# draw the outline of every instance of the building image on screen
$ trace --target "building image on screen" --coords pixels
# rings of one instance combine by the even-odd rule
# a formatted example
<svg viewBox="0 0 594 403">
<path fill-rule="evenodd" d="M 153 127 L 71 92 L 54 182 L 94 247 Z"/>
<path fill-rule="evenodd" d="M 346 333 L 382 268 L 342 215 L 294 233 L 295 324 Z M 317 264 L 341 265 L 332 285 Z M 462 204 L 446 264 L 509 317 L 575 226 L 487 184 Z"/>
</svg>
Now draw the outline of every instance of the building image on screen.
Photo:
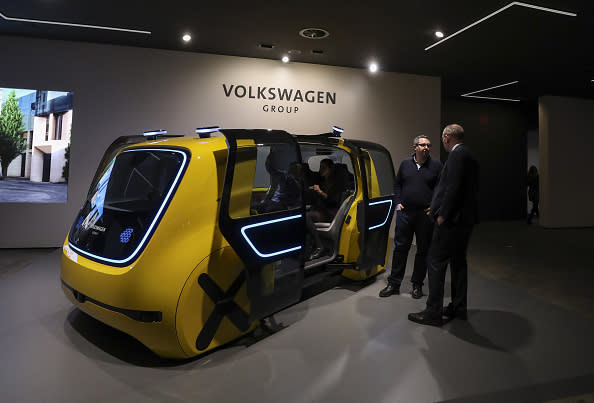
<svg viewBox="0 0 594 403">
<path fill-rule="evenodd" d="M 0 202 L 45 203 L 65 203 L 67 199 L 67 189 L 73 109 L 73 96 L 72 92 L 7 88 L 0 88 L 0 184 Z"/>
</svg>

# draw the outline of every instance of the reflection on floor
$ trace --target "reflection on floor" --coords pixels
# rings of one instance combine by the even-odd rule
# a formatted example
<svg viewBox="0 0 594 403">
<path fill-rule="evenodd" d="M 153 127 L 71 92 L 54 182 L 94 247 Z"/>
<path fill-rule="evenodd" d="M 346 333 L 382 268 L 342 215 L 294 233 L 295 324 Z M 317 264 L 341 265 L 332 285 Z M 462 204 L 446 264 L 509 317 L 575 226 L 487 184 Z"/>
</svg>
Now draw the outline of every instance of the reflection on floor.
<svg viewBox="0 0 594 403">
<path fill-rule="evenodd" d="M 400 296 L 379 299 L 378 292 L 385 284 L 386 272 L 373 282 L 358 285 L 338 278 L 328 278 L 304 291 L 305 300 L 274 315 L 281 329 L 270 333 L 264 329 L 209 354 L 187 361 L 161 360 L 134 339 L 95 320 L 70 306 L 59 288 L 60 250 L 0 250 L 0 347 L 0 389 L 3 402 L 45 401 L 126 402 L 200 401 L 233 402 L 436 402 L 594 402 L 594 292 L 594 270 L 588 253 L 594 240 L 594 229 L 549 230 L 516 222 L 491 222 L 477 226 L 469 251 L 469 321 L 453 321 L 441 328 L 419 326 L 406 320 L 406 313 L 421 310 L 426 299 L 414 300 L 408 295 L 411 280 L 407 276 Z M 410 275 L 414 253 L 413 249 L 408 262 Z"/>
<path fill-rule="evenodd" d="M 40 248 L 38 249 L 0 249 L 0 282 L 4 276 L 5 277 L 18 271 L 44 256 L 54 251 L 57 248 Z"/>
<path fill-rule="evenodd" d="M 594 228 L 554 229 L 546 229 L 533 225 L 527 225 L 522 222 L 488 222 L 478 226 L 472 238 L 469 263 L 473 269 L 490 278 L 498 280 L 544 300 L 594 319 L 594 265 L 592 257 L 592 249 L 594 245 Z"/>
</svg>

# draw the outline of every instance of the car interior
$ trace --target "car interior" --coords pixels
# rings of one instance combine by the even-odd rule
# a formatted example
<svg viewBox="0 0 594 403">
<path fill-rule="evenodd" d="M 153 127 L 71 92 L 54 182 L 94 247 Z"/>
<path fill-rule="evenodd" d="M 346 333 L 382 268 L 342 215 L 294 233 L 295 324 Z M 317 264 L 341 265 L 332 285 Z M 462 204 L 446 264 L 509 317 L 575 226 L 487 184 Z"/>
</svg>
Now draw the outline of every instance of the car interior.
<svg viewBox="0 0 594 403">
<path fill-rule="evenodd" d="M 356 187 L 353 163 L 350 155 L 344 150 L 337 147 L 315 144 L 300 144 L 301 160 L 300 178 L 297 179 L 302 183 L 304 202 L 307 211 L 311 209 L 312 185 L 321 183 L 320 162 L 325 159 L 329 159 L 333 161 L 332 181 L 339 187 L 341 196 L 339 206 L 331 220 L 315 222 L 315 227 L 319 234 L 324 246 L 325 253 L 316 259 L 309 259 L 311 248 L 311 240 L 307 235 L 304 255 L 306 259 L 305 270 L 323 265 L 336 259 L 341 229 L 354 198 Z M 279 194 L 285 192 L 282 188 L 288 181 L 288 176 L 299 176 L 291 172 L 291 168 L 295 163 L 292 156 L 284 148 L 273 145 L 259 145 L 256 164 L 256 171 L 251 201 L 251 215 L 270 213 L 274 211 L 287 210 L 301 205 L 301 199 L 279 200 Z"/>
</svg>

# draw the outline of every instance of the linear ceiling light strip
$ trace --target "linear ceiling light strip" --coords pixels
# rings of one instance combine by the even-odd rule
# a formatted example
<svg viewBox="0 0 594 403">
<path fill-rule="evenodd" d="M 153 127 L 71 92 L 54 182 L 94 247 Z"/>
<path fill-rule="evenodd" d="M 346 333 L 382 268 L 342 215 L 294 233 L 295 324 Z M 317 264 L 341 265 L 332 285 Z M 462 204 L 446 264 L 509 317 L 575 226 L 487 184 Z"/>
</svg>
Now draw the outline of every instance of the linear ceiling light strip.
<svg viewBox="0 0 594 403">
<path fill-rule="evenodd" d="M 520 81 L 513 81 L 511 82 L 483 89 L 471 92 L 464 94 L 461 95 L 463 96 L 467 96 L 481 92 L 482 92 L 497 88 L 518 83 Z"/>
<path fill-rule="evenodd" d="M 520 102 L 520 100 L 518 99 L 516 99 L 501 98 L 493 97 L 477 96 L 473 95 L 462 95 L 463 97 L 474 98 L 484 99 L 493 100 L 511 101 L 514 102 Z"/>
<path fill-rule="evenodd" d="M 482 99 L 497 100 L 507 101 L 518 102 L 521 100 L 517 99 L 502 98 L 494 97 L 490 97 L 473 95 L 471 94 L 475 94 L 486 91 L 502 87 L 515 84 L 519 82 L 518 80 L 498 85 L 483 89 L 471 92 L 464 94 L 460 95 L 463 97 L 476 98 Z"/>
<path fill-rule="evenodd" d="M 562 15 L 574 17 L 577 16 L 577 13 L 574 13 L 545 7 L 529 4 L 521 2 L 513 2 L 512 5 L 516 5 L 524 7 L 531 8 L 538 10 L 554 13 Z"/>
<path fill-rule="evenodd" d="M 30 19 L 20 18 L 11 17 L 7 16 L 0 12 L 0 17 L 7 21 L 12 21 L 32 23 L 43 24 L 56 25 L 74 27 L 83 28 L 98 29 L 115 31 L 145 34 L 151 35 L 151 31 L 138 30 L 122 28 L 103 26 L 62 22 L 41 20 Z"/>
<path fill-rule="evenodd" d="M 501 8 L 481 19 L 459 30 L 452 34 L 429 46 L 424 49 L 426 51 L 465 31 L 498 14 L 511 7 L 515 5 L 523 7 L 530 8 L 542 11 L 554 13 L 574 17 L 578 14 L 570 12 L 543 7 L 526 3 L 518 2 L 512 2 L 507 5 Z"/>
</svg>

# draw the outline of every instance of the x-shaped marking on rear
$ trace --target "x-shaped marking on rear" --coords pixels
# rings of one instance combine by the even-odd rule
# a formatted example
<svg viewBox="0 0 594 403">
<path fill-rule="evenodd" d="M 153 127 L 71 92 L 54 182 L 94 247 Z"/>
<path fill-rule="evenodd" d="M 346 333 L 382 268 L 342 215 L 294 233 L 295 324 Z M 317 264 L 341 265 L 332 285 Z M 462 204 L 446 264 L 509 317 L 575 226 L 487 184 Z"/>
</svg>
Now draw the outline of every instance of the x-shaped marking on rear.
<svg viewBox="0 0 594 403">
<path fill-rule="evenodd" d="M 248 329 L 249 325 L 249 316 L 233 300 L 239 290 L 245 281 L 245 271 L 242 271 L 239 275 L 233 282 L 227 291 L 223 291 L 208 274 L 202 273 L 198 279 L 198 283 L 208 296 L 211 298 L 215 305 L 214 309 L 204 325 L 196 340 L 196 349 L 201 350 L 206 349 L 214 337 L 224 317 L 227 317 L 239 330 L 244 331 Z"/>
</svg>

